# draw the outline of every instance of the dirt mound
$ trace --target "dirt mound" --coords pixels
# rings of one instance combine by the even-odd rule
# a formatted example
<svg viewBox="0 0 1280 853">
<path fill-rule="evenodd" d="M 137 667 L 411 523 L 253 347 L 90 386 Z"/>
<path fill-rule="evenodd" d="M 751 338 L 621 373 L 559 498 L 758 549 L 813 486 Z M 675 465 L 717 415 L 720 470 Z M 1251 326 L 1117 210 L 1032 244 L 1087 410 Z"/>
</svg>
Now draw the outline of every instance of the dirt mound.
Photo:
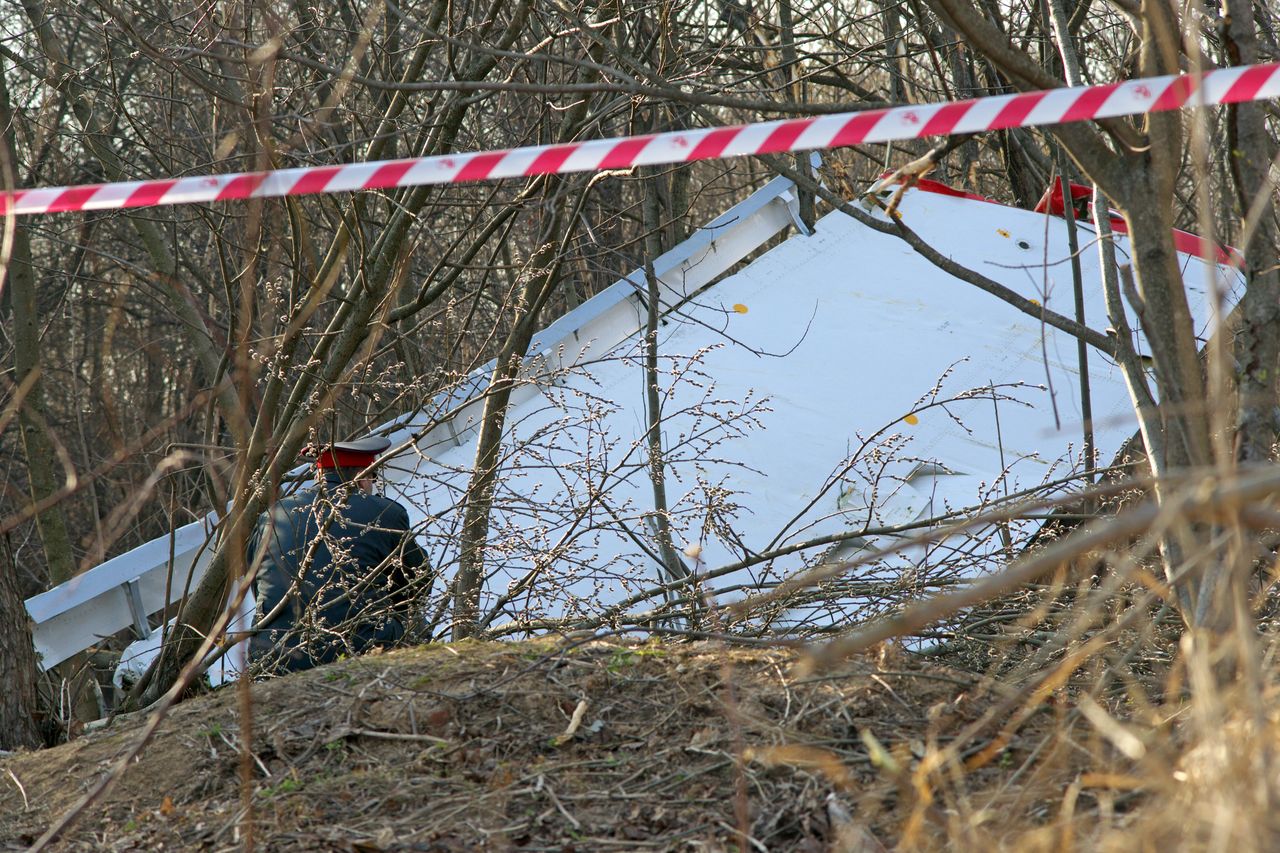
<svg viewBox="0 0 1280 853">
<path fill-rule="evenodd" d="M 706 645 L 528 644 L 469 643 L 412 648 L 348 661 L 253 686 L 253 832 L 261 848 L 275 850 L 737 850 L 747 831 L 746 847 L 761 850 L 877 849 L 896 842 L 913 812 L 937 820 L 936 809 L 912 794 L 904 769 L 977 717 L 973 676 L 928 665 L 897 651 L 855 661 L 842 673 L 804 678 L 791 652 Z M 58 847 L 77 850 L 224 849 L 238 845 L 243 809 L 237 750 L 240 726 L 234 689 L 182 702 L 109 794 L 80 817 Z M 0 785 L 5 787 L 0 839 L 12 846 L 27 846 L 114 764 L 141 732 L 142 720 L 122 720 L 56 749 L 0 759 Z"/>
</svg>

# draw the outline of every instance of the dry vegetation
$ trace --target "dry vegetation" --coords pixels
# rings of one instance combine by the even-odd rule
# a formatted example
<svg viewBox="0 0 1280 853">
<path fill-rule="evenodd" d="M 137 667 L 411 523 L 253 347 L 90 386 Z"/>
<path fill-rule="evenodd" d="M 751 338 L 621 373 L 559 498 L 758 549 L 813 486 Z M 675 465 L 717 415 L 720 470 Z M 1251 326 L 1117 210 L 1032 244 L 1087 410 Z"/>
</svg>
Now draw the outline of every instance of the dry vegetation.
<svg viewBox="0 0 1280 853">
<path fill-rule="evenodd" d="M 142 755 L 52 848 L 69 850 L 242 849 L 244 826 L 252 825 L 260 850 L 763 850 L 1002 849 L 1271 849 L 1280 827 L 1266 806 L 1275 792 L 1271 766 L 1277 723 L 1271 686 L 1255 697 L 1188 692 L 1188 683 L 1207 676 L 1197 657 L 1178 654 L 1175 633 L 1139 589 L 1113 590 L 1107 628 L 1080 632 L 1080 617 L 1103 582 L 1085 577 L 1027 592 L 967 615 L 953 642 L 921 657 L 891 644 L 848 660 L 839 670 L 812 672 L 806 652 L 698 641 L 636 644 L 604 639 L 430 645 L 372 655 L 253 685 L 252 773 L 240 776 L 239 715 L 231 689 L 191 698 L 174 709 Z M 12 850 L 28 846 L 118 762 L 140 734 L 144 715 L 129 715 L 58 748 L 0 758 L 0 839 Z"/>
<path fill-rule="evenodd" d="M 755 849 L 824 850 L 838 837 L 871 845 L 900 839 L 919 799 L 912 789 L 910 769 L 979 718 L 993 696 L 971 673 L 930 665 L 895 650 L 858 660 L 844 672 L 805 677 L 796 667 L 797 654 L 706 644 L 627 644 L 593 641 L 581 645 L 541 643 L 429 646 L 371 656 L 255 685 L 254 824 L 267 849 L 554 849 L 735 849 L 744 817 Z M 232 848 L 238 843 L 237 713 L 229 690 L 184 702 L 104 801 L 79 820 L 65 843 L 66 849 Z M 31 842 L 137 735 L 137 721 L 125 719 L 55 750 L 8 758 L 6 802 L 20 804 L 15 783 L 21 782 L 28 806 L 10 811 L 0 832 L 8 841 Z M 984 801 L 958 812 L 933 806 L 923 810 L 925 836 L 941 827 L 1000 837 L 1016 826 L 988 827 L 980 811 L 1021 799 L 1026 822 L 1071 780 L 1058 769 L 1037 796 L 1028 785 L 1002 795 L 994 782 L 1033 748 L 1029 733 L 1007 748 L 989 770 L 965 780 Z M 866 744 L 871 737 L 885 746 L 901 773 L 875 766 Z"/>
<path fill-rule="evenodd" d="M 1152 497 L 1091 528 L 1104 532 L 1030 578 L 919 622 L 938 645 L 925 656 L 890 645 L 836 658 L 841 670 L 812 671 L 810 651 L 733 637 L 627 646 L 615 637 L 426 645 L 367 657 L 174 705 L 148 745 L 119 772 L 153 718 L 129 715 L 78 737 L 80 660 L 55 673 L 40 713 L 56 717 L 72 740 L 49 750 L 0 754 L 0 846 L 25 849 L 65 815 L 77 815 L 53 846 L 71 850 L 242 849 L 318 850 L 554 850 L 1205 849 L 1280 850 L 1273 581 L 1277 368 L 1280 364 L 1280 234 L 1269 198 L 1280 115 L 1270 103 L 981 135 L 950 151 L 933 176 L 1029 208 L 1062 170 L 1099 184 L 1099 211 L 1114 205 L 1148 241 L 1124 293 L 1157 363 L 1152 370 L 1124 351 L 1126 309 L 1116 295 L 1106 356 L 1126 364 L 1151 454 Z M 0 333 L 0 630 L 0 712 L 29 722 L 36 675 L 19 679 L 21 600 L 210 510 L 234 505 L 213 570 L 188 609 L 197 636 L 225 599 L 220 579 L 237 573 L 248 529 L 307 441 L 340 437 L 429 405 L 490 361 L 516 365 L 531 332 L 669 246 L 779 169 L 777 161 L 749 161 L 585 178 L 29 219 L 5 235 Z M 1091 83 L 1280 58 L 1274 5 L 1226 1 L 1226 11 L 1156 2 L 787 2 L 386 4 L 336 0 L 324 21 L 306 4 L 107 2 L 60 4 L 26 0 L 0 10 L 0 172 L 5 185 L 42 186 L 423 155 L 1051 88 L 1072 69 Z M 1247 293 L 1208 355 L 1175 310 L 1186 300 L 1168 232 L 1175 224 L 1236 244 L 1247 254 Z M 923 154 L 927 144 L 853 147 L 827 156 L 836 185 L 854 196 L 884 169 Z M 452 595 L 465 555 L 451 552 L 429 601 L 433 641 L 450 636 Z M 487 515 L 497 463 L 478 466 L 462 502 Z M 466 536 L 474 552 L 510 550 L 520 537 L 482 524 Z M 165 693 L 190 649 L 176 649 L 143 701 Z M 484 419 L 499 446 L 505 407 L 495 402 Z M 80 797 L 110 775 L 115 786 L 81 811 Z M 860 581 L 846 566 L 830 567 L 829 584 Z"/>
</svg>

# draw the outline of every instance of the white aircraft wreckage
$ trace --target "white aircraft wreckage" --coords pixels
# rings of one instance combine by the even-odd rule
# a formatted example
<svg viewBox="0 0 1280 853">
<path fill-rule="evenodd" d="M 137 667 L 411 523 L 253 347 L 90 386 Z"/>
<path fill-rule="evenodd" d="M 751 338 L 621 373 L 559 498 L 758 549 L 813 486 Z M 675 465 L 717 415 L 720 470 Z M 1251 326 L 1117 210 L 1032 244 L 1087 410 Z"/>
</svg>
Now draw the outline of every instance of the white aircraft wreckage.
<svg viewBox="0 0 1280 853">
<path fill-rule="evenodd" d="M 663 560 L 655 533 L 655 500 L 649 465 L 644 356 L 647 286 L 640 269 L 557 320 L 536 337 L 510 407 L 486 557 L 481 623 L 498 634 L 519 635 L 609 615 L 611 625 L 678 625 L 663 610 L 680 600 L 720 606 L 769 589 L 808 567 L 889 549 L 936 517 L 980 507 L 1025 490 L 1078 488 L 1083 478 L 1083 422 L 1078 341 L 930 263 L 901 239 L 869 229 L 841 212 L 828 213 L 810 232 L 798 218 L 794 185 L 778 178 L 652 263 L 661 286 L 658 356 L 665 487 L 676 560 Z M 139 669 L 160 640 L 148 621 L 197 582 L 208 559 L 211 519 L 123 554 L 27 602 L 45 668 L 128 627 L 147 640 L 130 648 L 124 668 Z M 924 181 L 900 200 L 902 220 L 941 254 L 1064 316 L 1076 316 L 1067 222 L 1061 216 L 1015 209 Z M 431 407 L 375 430 L 394 441 L 382 471 L 384 491 L 407 505 L 421 542 L 446 580 L 457 566 L 462 517 L 490 365 Z M 819 589 L 748 617 L 758 629 L 801 629 L 859 620 L 929 590 L 995 567 L 1042 522 L 1030 517 L 915 547 L 857 567 Z M 1121 371 L 1109 357 L 1091 349 L 1087 363 L 1096 458 L 1105 465 L 1136 427 Z M 1196 256 L 1197 241 L 1179 236 L 1184 276 L 1201 336 L 1207 323 L 1210 275 L 1232 301 L 1244 285 L 1239 271 Z M 1085 323 L 1098 331 L 1107 326 L 1093 225 L 1078 222 Z M 439 600 L 427 614 L 430 636 L 447 636 L 447 611 Z M 216 682 L 230 676 L 240 655 L 227 655 L 209 675 Z M 742 262 L 784 232 L 790 235 L 746 264 Z M 1124 260 L 1128 241 L 1117 235 L 1117 253 Z"/>
</svg>

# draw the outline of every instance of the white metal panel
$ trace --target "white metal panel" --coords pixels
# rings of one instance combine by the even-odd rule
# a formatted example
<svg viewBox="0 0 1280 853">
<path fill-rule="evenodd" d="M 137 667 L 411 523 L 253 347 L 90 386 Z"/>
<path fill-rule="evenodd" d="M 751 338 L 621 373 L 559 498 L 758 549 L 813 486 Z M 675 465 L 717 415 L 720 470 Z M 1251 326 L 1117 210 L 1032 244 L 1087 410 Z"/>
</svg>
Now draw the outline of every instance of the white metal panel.
<svg viewBox="0 0 1280 853">
<path fill-rule="evenodd" d="M 795 199 L 790 193 L 793 183 L 779 177 L 696 232 L 683 243 L 660 256 L 653 264 L 665 305 L 678 305 L 795 221 Z M 644 270 L 639 268 L 534 335 L 524 376 L 536 376 L 564 359 L 583 363 L 606 352 L 635 333 L 643 323 L 643 310 L 635 294 L 646 289 Z M 475 371 L 460 389 L 440 396 L 428 411 L 407 416 L 379 430 L 388 433 L 397 445 L 416 437 L 415 446 L 426 454 L 457 445 L 477 427 L 483 410 L 483 393 L 493 369 L 492 361 Z M 539 394 L 535 385 L 519 385 L 510 398 L 513 407 Z M 394 462 L 384 473 L 392 482 L 402 479 Z M 448 414 L 446 419 L 421 436 L 421 426 Z"/>
<path fill-rule="evenodd" d="M 826 216 L 813 236 L 794 236 L 724 281 L 706 286 L 795 219 L 789 182 L 776 180 L 655 262 L 668 311 L 661 333 L 670 496 L 678 544 L 702 546 L 698 569 L 710 570 L 765 548 L 817 536 L 913 520 L 942 505 L 965 506 L 995 488 L 1012 491 L 1061 475 L 1079 465 L 1080 425 L 1075 341 L 933 267 L 898 239 L 868 230 L 840 213 Z M 508 458 L 494 521 L 486 605 L 531 571 L 541 572 L 537 595 L 521 594 L 505 615 L 555 616 L 618 600 L 659 577 L 642 519 L 653 503 L 645 469 L 643 388 L 639 357 L 643 278 L 637 271 L 539 333 L 508 419 Z M 907 223 L 940 251 L 1063 314 L 1074 314 L 1063 220 L 968 199 L 911 190 L 901 204 Z M 461 499 L 474 456 L 474 427 L 491 364 L 421 414 L 402 417 L 382 429 L 397 442 L 418 441 L 384 470 L 389 490 L 406 502 L 437 566 L 449 571 L 455 562 Z M 146 606 L 159 611 L 155 579 L 168 574 L 168 539 L 147 544 L 29 602 L 46 666 L 133 622 L 119 587 L 133 578 L 146 578 Z M 1104 462 L 1134 427 L 1119 371 L 1103 355 L 1089 353 L 1098 446 Z M 813 551 L 716 581 L 719 589 L 774 580 L 819 556 Z M 1095 251 L 1082 253 L 1090 326 L 1105 326 Z M 1208 264 L 1183 258 L 1194 314 L 1205 328 Z M 177 531 L 175 565 L 185 572 L 205 535 L 195 524 Z M 869 461 L 841 474 L 841 465 L 865 441 L 893 449 L 879 469 Z M 733 505 L 713 519 L 702 505 L 718 493 Z M 911 477 L 923 461 L 956 474 Z M 1218 270 L 1228 290 L 1241 286 L 1239 274 Z M 540 376 L 549 368 L 567 368 L 551 382 Z M 866 575 L 903 568 L 901 559 Z M 1001 400 L 979 390 L 994 383 Z M 928 395 L 945 373 L 935 401 Z"/>
<path fill-rule="evenodd" d="M 167 587 L 170 604 L 199 581 L 207 566 L 213 517 L 186 526 L 110 560 L 45 593 L 33 597 L 25 602 L 34 624 L 34 642 L 43 667 L 49 667 L 165 608 Z M 661 257 L 654 264 L 667 300 L 682 300 L 793 222 L 795 201 L 787 192 L 794 185 L 779 177 L 698 231 L 689 239 Z M 549 358 L 559 358 L 561 352 L 582 354 L 606 341 L 609 347 L 633 333 L 638 323 L 634 297 L 637 286 L 643 287 L 643 273 L 637 270 L 537 334 L 530 349 L 533 372 Z M 441 396 L 427 415 L 434 419 L 449 411 L 454 415 L 419 439 L 419 446 L 428 451 L 441 447 L 455 447 L 469 438 L 482 404 L 466 402 L 482 394 L 492 370 L 492 363 L 477 370 L 461 387 Z M 131 644 L 124 667 L 131 672 L 146 667 L 154 653 L 158 636 Z M 216 682 L 234 674 L 234 651 L 227 658 L 211 676 Z M 382 427 L 401 441 L 411 433 L 402 426 L 409 418 Z M 127 589 L 135 581 L 144 614 L 130 608 Z M 515 404 L 537 392 L 525 387 L 512 396 Z"/>
<path fill-rule="evenodd" d="M 205 544 L 209 535 L 206 521 L 198 521 L 177 529 L 171 537 L 159 538 L 104 563 L 46 592 L 28 599 L 26 605 L 33 622 L 33 639 L 43 668 L 48 669 L 99 641 L 135 624 L 134 615 L 129 606 L 125 585 L 136 579 L 145 616 L 155 613 L 179 598 L 203 573 L 208 556 Z M 170 595 L 166 603 L 166 586 Z"/>
<path fill-rule="evenodd" d="M 984 292 L 942 273 L 901 241 L 835 212 L 823 219 L 813 237 L 793 237 L 671 314 L 662 329 L 670 503 L 675 511 L 678 545 L 699 544 L 705 569 L 734 563 L 747 554 L 820 535 L 910 520 L 935 503 L 896 486 L 923 460 L 964 474 L 947 480 L 946 501 L 955 508 L 979 503 L 993 488 L 1014 492 L 1080 469 L 1081 422 L 1076 342 Z M 554 616 L 621 599 L 658 574 L 655 560 L 645 552 L 643 515 L 654 506 L 644 467 L 644 405 L 638 333 L 605 354 L 605 344 L 576 360 L 566 351 L 562 362 L 581 371 L 535 387 L 509 414 L 509 441 L 488 563 L 493 572 L 484 602 L 491 604 L 551 553 L 556 561 L 541 573 L 541 595 L 522 598 L 509 615 Z M 906 222 L 943 253 L 1062 314 L 1075 314 L 1064 220 L 970 199 L 912 190 L 902 203 Z M 462 497 L 475 449 L 468 442 L 401 456 L 394 489 L 429 536 L 436 565 L 454 565 Z M 1089 353 L 1096 441 L 1104 464 L 1135 427 L 1119 370 L 1108 358 Z M 898 458 L 885 466 L 878 488 L 852 475 L 823 492 L 850 451 L 875 435 L 897 435 Z M 768 401 L 750 429 L 725 429 L 715 445 L 681 455 L 680 442 L 739 410 L 745 401 Z M 731 492 L 733 536 L 706 527 L 696 507 L 707 491 L 699 482 Z M 1095 253 L 1083 253 L 1088 323 L 1097 329 L 1106 325 Z M 745 572 L 722 580 L 725 587 L 761 579 L 760 572 Z M 1193 310 L 1203 326 L 1207 308 L 1192 280 Z M 798 555 L 772 567 L 782 575 L 804 565 Z M 674 371 L 696 369 L 697 382 L 671 382 Z M 934 406 L 928 394 L 945 374 Z M 916 409 L 915 424 L 902 419 Z"/>
</svg>

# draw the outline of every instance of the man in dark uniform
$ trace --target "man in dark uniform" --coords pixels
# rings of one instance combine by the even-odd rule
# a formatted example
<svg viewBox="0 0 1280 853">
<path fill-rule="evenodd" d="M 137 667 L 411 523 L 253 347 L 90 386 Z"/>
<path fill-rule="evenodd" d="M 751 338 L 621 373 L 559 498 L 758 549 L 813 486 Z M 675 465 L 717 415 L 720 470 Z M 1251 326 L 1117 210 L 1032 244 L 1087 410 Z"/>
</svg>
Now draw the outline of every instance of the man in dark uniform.
<svg viewBox="0 0 1280 853">
<path fill-rule="evenodd" d="M 399 503 L 372 493 L 373 479 L 364 472 L 391 443 L 382 436 L 334 444 L 317 455 L 317 484 L 280 501 L 261 516 L 248 545 L 249 566 L 258 565 L 254 586 L 257 609 L 254 634 L 250 642 L 250 659 L 266 672 L 294 672 L 398 641 L 404 634 L 409 605 L 430 579 L 429 563 L 410 530 L 406 510 Z"/>
</svg>

